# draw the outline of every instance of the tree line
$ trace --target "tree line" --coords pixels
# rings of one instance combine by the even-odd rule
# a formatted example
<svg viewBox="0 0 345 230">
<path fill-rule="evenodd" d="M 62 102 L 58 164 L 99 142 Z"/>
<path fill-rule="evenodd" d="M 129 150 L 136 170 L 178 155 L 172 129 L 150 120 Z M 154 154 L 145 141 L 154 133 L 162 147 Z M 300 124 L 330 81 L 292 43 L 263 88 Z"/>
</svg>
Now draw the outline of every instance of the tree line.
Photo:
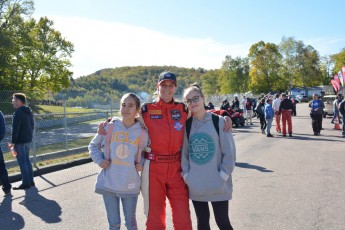
<svg viewBox="0 0 345 230">
<path fill-rule="evenodd" d="M 44 16 L 37 20 L 31 17 L 34 10 L 34 2 L 30 0 L 0 0 L 0 89 L 29 92 L 31 99 L 67 100 L 69 105 L 76 105 L 96 103 L 103 104 L 118 100 L 122 94 L 130 91 L 138 93 L 145 92 L 151 94 L 155 93 L 158 76 L 161 72 L 169 70 L 176 73 L 178 80 L 177 94 L 182 94 L 182 90 L 192 83 L 197 82 L 201 85 L 206 95 L 242 93 L 250 91 L 254 93 L 265 93 L 279 91 L 286 91 L 292 87 L 314 86 L 326 84 L 330 84 L 330 79 L 345 63 L 345 48 L 338 53 L 322 57 L 313 47 L 291 37 L 283 37 L 279 44 L 261 41 L 251 45 L 247 57 L 238 57 L 226 56 L 219 69 L 207 70 L 200 68 L 183 68 L 172 66 L 146 66 L 111 68 L 99 70 L 92 74 L 74 79 L 72 77 L 73 73 L 68 69 L 71 65 L 70 59 L 74 49 L 73 44 L 65 39 L 59 31 L 55 29 L 53 21 Z"/>
<path fill-rule="evenodd" d="M 223 94 L 244 93 L 250 91 L 254 93 L 265 93 L 281 91 L 282 92 L 287 91 L 293 87 L 310 87 L 322 85 L 329 85 L 333 75 L 337 73 L 345 63 L 345 48 L 338 53 L 321 57 L 318 52 L 311 45 L 307 45 L 291 37 L 283 37 L 281 42 L 278 44 L 268 42 L 260 41 L 254 44 L 250 47 L 248 56 L 243 58 L 239 57 L 226 56 L 221 68 L 209 71 L 201 77 L 203 88 L 208 95 L 214 93 Z"/>
</svg>

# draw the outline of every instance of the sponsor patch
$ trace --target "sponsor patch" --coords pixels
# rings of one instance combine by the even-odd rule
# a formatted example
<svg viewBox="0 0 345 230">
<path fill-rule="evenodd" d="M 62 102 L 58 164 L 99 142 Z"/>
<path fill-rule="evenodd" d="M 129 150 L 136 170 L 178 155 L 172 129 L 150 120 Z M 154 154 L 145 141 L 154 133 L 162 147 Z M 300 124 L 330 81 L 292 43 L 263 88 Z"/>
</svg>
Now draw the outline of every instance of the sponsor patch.
<svg viewBox="0 0 345 230">
<path fill-rule="evenodd" d="M 178 121 L 181 119 L 181 114 L 180 110 L 171 110 L 171 116 L 173 120 Z"/>
<path fill-rule="evenodd" d="M 149 110 L 149 114 L 154 115 L 161 115 L 162 113 L 162 111 L 160 110 Z"/>
<path fill-rule="evenodd" d="M 181 131 L 183 128 L 183 124 L 179 122 L 175 122 L 174 124 L 174 128 L 179 131 Z"/>
<path fill-rule="evenodd" d="M 162 119 L 162 115 L 150 115 L 150 118 L 153 119 Z"/>
</svg>

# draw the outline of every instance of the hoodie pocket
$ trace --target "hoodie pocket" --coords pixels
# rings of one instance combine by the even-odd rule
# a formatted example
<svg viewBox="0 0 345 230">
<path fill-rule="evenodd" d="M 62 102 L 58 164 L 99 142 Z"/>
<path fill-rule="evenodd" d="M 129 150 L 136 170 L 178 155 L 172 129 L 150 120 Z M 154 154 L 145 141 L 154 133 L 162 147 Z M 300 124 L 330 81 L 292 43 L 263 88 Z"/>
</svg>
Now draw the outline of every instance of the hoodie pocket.
<svg viewBox="0 0 345 230">
<path fill-rule="evenodd" d="M 216 170 L 212 170 L 212 172 L 205 172 L 204 175 L 198 172 L 196 172 L 190 171 L 186 179 L 186 183 L 188 186 L 190 195 L 205 196 L 210 195 L 221 194 L 226 192 L 226 183 L 221 177 L 218 171 Z"/>
</svg>

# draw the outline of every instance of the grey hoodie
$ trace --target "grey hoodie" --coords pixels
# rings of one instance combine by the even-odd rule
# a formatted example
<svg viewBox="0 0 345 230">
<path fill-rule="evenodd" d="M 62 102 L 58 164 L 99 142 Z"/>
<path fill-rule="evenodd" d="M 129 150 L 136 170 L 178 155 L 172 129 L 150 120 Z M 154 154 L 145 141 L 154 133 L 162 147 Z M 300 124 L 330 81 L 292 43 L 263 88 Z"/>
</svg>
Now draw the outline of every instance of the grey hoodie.
<svg viewBox="0 0 345 230">
<path fill-rule="evenodd" d="M 139 194 L 141 181 L 140 177 L 135 167 L 135 163 L 136 155 L 138 151 L 140 136 L 142 128 L 141 124 L 138 122 L 127 129 L 120 119 L 114 119 L 114 125 L 112 139 L 110 146 L 110 157 L 111 163 L 109 167 L 100 171 L 97 178 L 95 192 L 102 194 L 110 192 L 122 197 L 137 195 Z M 92 160 L 99 165 L 105 158 L 105 142 L 106 136 L 96 134 L 89 144 L 89 150 Z M 146 147 L 148 140 L 148 134 L 146 130 L 144 130 L 144 137 L 142 142 Z M 108 131 L 108 126 L 106 126 L 104 130 Z"/>
<path fill-rule="evenodd" d="M 219 201 L 230 200 L 232 197 L 232 179 L 231 174 L 234 170 L 236 158 L 236 150 L 234 140 L 231 132 L 224 132 L 223 129 L 225 122 L 224 118 L 220 116 L 219 125 L 219 135 L 218 135 L 213 123 L 211 113 L 207 112 L 203 120 L 199 121 L 194 116 L 192 123 L 189 140 L 188 139 L 185 132 L 184 142 L 181 159 L 182 169 L 182 175 L 189 189 L 189 195 L 191 200 L 200 201 Z"/>
</svg>

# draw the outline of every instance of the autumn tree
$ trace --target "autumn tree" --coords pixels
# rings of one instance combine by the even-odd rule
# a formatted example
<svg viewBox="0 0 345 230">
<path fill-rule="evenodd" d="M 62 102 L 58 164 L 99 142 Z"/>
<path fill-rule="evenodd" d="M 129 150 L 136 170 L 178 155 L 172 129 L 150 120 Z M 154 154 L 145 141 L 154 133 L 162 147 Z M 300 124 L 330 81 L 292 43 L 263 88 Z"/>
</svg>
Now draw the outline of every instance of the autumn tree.
<svg viewBox="0 0 345 230">
<path fill-rule="evenodd" d="M 304 86 L 302 87 L 311 86 L 316 86 L 322 84 L 324 80 L 320 66 L 320 57 L 318 53 L 312 46 L 303 44 L 303 41 L 297 41 L 292 37 L 287 38 L 283 37 L 282 41 L 279 47 L 281 53 L 283 57 L 282 62 L 282 72 L 284 76 L 289 78 L 290 88 L 293 86 Z"/>
<path fill-rule="evenodd" d="M 205 73 L 206 74 L 201 75 L 201 80 L 203 92 L 205 95 L 209 95 L 218 94 L 220 91 L 219 80 L 221 72 L 220 70 L 211 70 Z"/>
<path fill-rule="evenodd" d="M 248 58 L 243 58 L 239 57 L 233 58 L 229 55 L 230 56 L 226 56 L 221 69 L 220 81 L 221 93 L 225 94 L 234 93 L 244 93 L 248 91 L 249 85 L 249 62 Z"/>
<path fill-rule="evenodd" d="M 332 55 L 331 58 L 334 63 L 333 74 L 338 73 L 340 70 L 341 72 L 342 67 L 345 66 L 345 48 L 343 48 L 341 52 L 337 53 Z"/>
<path fill-rule="evenodd" d="M 5 88 L 25 91 L 30 92 L 32 97 L 37 97 L 49 91 L 57 92 L 64 88 L 69 87 L 69 80 L 73 73 L 67 69 L 71 66 L 70 60 L 73 50 L 73 44 L 62 37 L 61 33 L 53 28 L 53 22 L 46 17 L 42 17 L 37 21 L 29 16 L 34 7 L 32 1 L 9 0 L 0 0 L 1 15 L 1 34 L 0 38 L 1 50 L 1 54 L 0 85 Z"/>
<path fill-rule="evenodd" d="M 284 82 L 280 73 L 281 67 L 281 62 L 282 56 L 277 45 L 273 43 L 267 43 L 260 41 L 250 47 L 249 55 L 248 56 L 250 61 L 251 67 L 249 74 L 250 79 L 249 88 L 255 93 L 266 93 L 285 89 Z"/>
</svg>

